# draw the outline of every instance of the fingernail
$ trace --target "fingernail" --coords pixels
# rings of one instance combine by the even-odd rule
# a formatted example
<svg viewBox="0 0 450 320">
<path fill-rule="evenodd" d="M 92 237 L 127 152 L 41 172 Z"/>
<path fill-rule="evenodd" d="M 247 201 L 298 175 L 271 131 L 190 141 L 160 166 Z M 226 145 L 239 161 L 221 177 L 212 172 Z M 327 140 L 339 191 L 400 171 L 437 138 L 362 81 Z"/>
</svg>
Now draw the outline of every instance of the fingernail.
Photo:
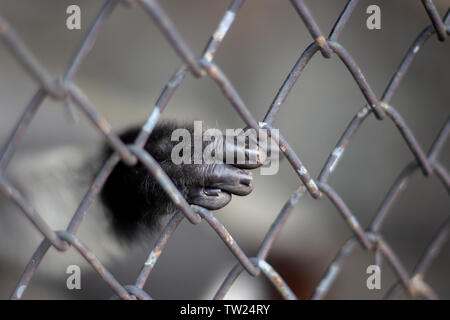
<svg viewBox="0 0 450 320">
<path fill-rule="evenodd" d="M 245 185 L 250 186 L 250 185 L 252 181 L 252 177 L 251 173 L 245 172 L 246 171 L 241 171 L 240 174 L 240 183 Z"/>
<path fill-rule="evenodd" d="M 206 194 L 208 196 L 219 196 L 219 195 L 221 191 L 220 189 L 204 189 L 204 194 Z"/>
</svg>

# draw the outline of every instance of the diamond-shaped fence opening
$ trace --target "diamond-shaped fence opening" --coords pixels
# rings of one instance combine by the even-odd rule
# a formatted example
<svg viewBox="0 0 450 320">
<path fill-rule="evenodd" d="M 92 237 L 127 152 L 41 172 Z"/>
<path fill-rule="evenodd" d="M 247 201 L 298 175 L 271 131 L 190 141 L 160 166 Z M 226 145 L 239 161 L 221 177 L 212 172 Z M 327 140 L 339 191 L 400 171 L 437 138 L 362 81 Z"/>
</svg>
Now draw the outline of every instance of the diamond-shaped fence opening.
<svg viewBox="0 0 450 320">
<path fill-rule="evenodd" d="M 430 23 L 410 46 L 379 99 L 376 95 L 349 51 L 338 41 L 359 0 L 350 0 L 343 8 L 328 36 L 323 32 L 303 0 L 290 0 L 292 6 L 311 35 L 312 43 L 303 51 L 274 98 L 263 119 L 255 119 L 233 84 L 214 61 L 215 54 L 239 14 L 245 0 L 232 0 L 199 57 L 195 56 L 189 45 L 176 28 L 176 24 L 155 0 L 107 0 L 94 19 L 66 72 L 55 78 L 44 68 L 4 17 L 0 17 L 0 35 L 3 43 L 33 79 L 41 86 L 32 97 L 0 153 L 0 189 L 26 216 L 44 237 L 19 280 L 11 298 L 20 299 L 50 247 L 56 248 L 62 254 L 71 246 L 79 252 L 108 284 L 116 295 L 123 299 L 151 299 L 151 294 L 142 290 L 161 253 L 184 217 L 193 225 L 205 220 L 230 249 L 237 261 L 214 295 L 215 299 L 223 299 L 243 270 L 254 276 L 265 275 L 285 299 L 296 299 L 294 293 L 280 275 L 266 260 L 274 242 L 288 220 L 289 214 L 305 192 L 315 199 L 329 198 L 341 215 L 353 235 L 338 252 L 314 292 L 312 299 L 323 299 L 329 291 L 348 255 L 358 246 L 374 255 L 378 263 L 383 258 L 391 265 L 399 282 L 388 291 L 388 298 L 401 288 L 411 297 L 438 298 L 437 294 L 426 281 L 427 271 L 448 239 L 450 219 L 446 220 L 427 248 L 413 272 L 409 273 L 398 256 L 380 233 L 381 228 L 409 178 L 415 172 L 420 170 L 425 177 L 437 176 L 447 193 L 450 188 L 450 177 L 446 167 L 439 160 L 439 154 L 447 142 L 450 129 L 450 122 L 447 118 L 431 146 L 423 149 L 401 115 L 389 102 L 415 58 L 427 40 L 434 37 L 444 42 L 450 34 L 450 10 L 441 18 L 432 0 L 422 0 L 424 14 L 428 15 Z M 154 158 L 142 148 L 176 90 L 186 77 L 202 78 L 211 77 L 235 110 L 249 128 L 274 130 L 272 125 L 289 93 L 311 59 L 318 52 L 326 59 L 339 59 L 349 71 L 367 104 L 355 114 L 330 153 L 319 175 L 315 178 L 283 135 L 283 128 L 280 128 L 279 147 L 299 179 L 300 187 L 290 195 L 266 235 L 256 256 L 248 256 L 218 219 L 207 209 L 187 203 Z M 133 10 L 142 10 L 150 16 L 182 62 L 162 91 L 133 145 L 125 145 L 89 98 L 73 80 L 88 53 L 92 50 L 105 22 L 119 5 L 124 5 Z M 77 108 L 102 135 L 115 152 L 107 160 L 92 182 L 66 230 L 54 231 L 15 186 L 3 175 L 17 147 L 44 100 L 51 98 L 67 103 L 68 108 Z M 133 285 L 123 285 L 102 264 L 76 234 L 85 216 L 111 171 L 120 160 L 131 166 L 140 161 L 158 181 L 179 209 L 164 228 Z M 364 121 L 370 117 L 389 123 L 397 128 L 414 159 L 404 167 L 387 193 L 368 227 L 364 229 L 343 198 L 327 181 Z"/>
</svg>

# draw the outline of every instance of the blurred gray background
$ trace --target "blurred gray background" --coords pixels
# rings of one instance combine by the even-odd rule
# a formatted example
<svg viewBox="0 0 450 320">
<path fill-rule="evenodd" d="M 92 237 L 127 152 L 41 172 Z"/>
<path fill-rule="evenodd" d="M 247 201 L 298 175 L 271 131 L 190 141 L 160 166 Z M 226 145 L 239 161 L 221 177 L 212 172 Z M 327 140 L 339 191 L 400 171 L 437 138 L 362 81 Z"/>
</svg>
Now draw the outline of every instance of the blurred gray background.
<svg viewBox="0 0 450 320">
<path fill-rule="evenodd" d="M 177 55 L 150 19 L 139 7 L 131 9 L 119 5 L 103 28 L 96 44 L 74 79 L 116 130 L 144 122 L 165 84 L 181 62 Z M 254 116 L 262 119 L 283 81 L 303 50 L 311 43 L 311 37 L 289 1 L 248 0 L 238 14 L 235 22 L 219 49 L 215 60 L 232 82 Z M 337 57 L 327 60 L 316 54 L 294 87 L 275 122 L 315 178 L 346 126 L 365 101 L 352 77 Z M 376 94 L 380 96 L 407 50 L 417 36 L 430 22 L 420 1 L 403 0 L 379 1 L 361 1 L 339 39 L 357 62 Z M 371 116 L 359 130 L 329 181 L 364 226 L 368 224 L 397 175 L 414 158 L 393 123 L 387 119 L 381 122 Z M 338 212 L 324 196 L 319 202 L 305 195 L 294 210 L 268 258 L 301 298 L 309 297 L 337 251 L 352 234 Z M 237 261 L 205 221 L 196 227 L 184 221 L 163 253 L 145 288 L 155 298 L 209 298 Z M 7 19 L 42 64 L 55 76 L 63 73 L 104 1 L 0 0 L 0 14 Z M 450 40 L 443 43 L 432 37 L 418 55 L 391 102 L 408 124 L 421 146 L 427 150 L 449 114 L 450 88 Z M 417 171 L 394 206 L 381 232 L 411 274 L 420 255 L 450 212 L 450 199 L 436 177 L 426 179 Z M 254 192 L 245 198 L 235 197 L 229 206 L 217 212 L 219 218 L 248 255 L 253 256 L 283 204 L 300 183 L 287 162 L 283 162 L 276 176 L 256 176 Z M 188 75 L 170 102 L 162 118 L 186 120 L 200 119 L 212 127 L 237 128 L 245 125 L 211 78 L 197 80 Z M 43 152 L 59 146 L 74 145 L 87 149 L 101 142 L 100 135 L 81 114 L 81 123 L 76 127 L 69 121 L 63 104 L 47 99 L 20 145 L 16 157 L 35 151 Z M 200 55 L 230 1 L 209 0 L 168 0 L 160 2 L 196 55 Z M 0 50 L 0 145 L 4 144 L 11 130 L 38 87 L 2 44 Z M 48 274 L 42 265 L 24 298 L 109 298 L 112 292 L 98 275 L 80 259 L 71 262 L 83 265 L 82 291 L 69 291 L 65 284 L 67 263 L 61 255 L 60 273 Z M 348 259 L 328 297 L 350 299 L 379 299 L 396 279 L 386 262 L 382 272 L 382 290 L 369 291 L 366 287 L 366 267 L 373 262 L 373 257 L 358 248 Z M 107 266 L 122 284 L 133 284 L 154 240 L 128 249 L 121 256 L 108 262 Z M 25 266 L 20 260 L 30 257 L 39 243 L 30 243 L 28 251 L 16 252 L 17 258 L 0 260 L 0 298 L 8 298 Z M 446 244 L 426 278 L 441 298 L 450 298 L 450 245 Z M 276 298 L 266 280 L 242 274 L 228 297 L 251 298 Z M 323 32 L 327 35 L 345 4 L 345 0 L 306 1 Z M 70 31 L 65 28 L 66 6 L 77 3 L 82 9 L 82 30 Z M 375 3 L 381 8 L 382 30 L 366 29 L 366 7 Z M 0 234 L 0 242 L 13 244 L 23 240 L 18 229 L 7 234 Z M 434 0 L 442 16 L 450 6 L 449 0 Z M 448 168 L 450 157 L 448 142 L 439 159 Z M 19 223 L 30 224 L 18 214 Z"/>
</svg>

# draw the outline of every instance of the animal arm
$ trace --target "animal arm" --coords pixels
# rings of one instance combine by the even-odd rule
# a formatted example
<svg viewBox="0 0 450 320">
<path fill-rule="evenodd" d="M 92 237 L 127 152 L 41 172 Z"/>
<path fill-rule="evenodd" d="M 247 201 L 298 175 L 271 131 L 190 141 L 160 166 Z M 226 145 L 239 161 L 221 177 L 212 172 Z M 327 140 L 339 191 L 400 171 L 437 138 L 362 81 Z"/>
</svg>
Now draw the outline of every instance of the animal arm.
<svg viewBox="0 0 450 320">
<path fill-rule="evenodd" d="M 260 166 L 258 154 L 259 150 L 257 145 L 252 145 L 247 138 L 243 143 L 228 139 L 224 136 L 217 136 L 209 144 L 202 141 L 201 146 L 202 156 L 207 147 L 212 148 L 213 161 L 193 162 L 198 155 L 198 150 L 194 150 L 194 143 L 190 141 L 182 141 L 186 144 L 178 154 L 186 159 L 186 155 L 190 154 L 189 160 L 179 164 L 174 160 L 173 150 L 180 142 L 172 139 L 172 133 L 177 129 L 181 129 L 194 137 L 194 125 L 179 125 L 173 122 L 166 122 L 156 126 L 145 145 L 145 150 L 155 159 L 189 203 L 199 205 L 211 210 L 217 210 L 227 205 L 231 200 L 232 194 L 244 196 L 252 191 L 252 175 L 243 169 L 251 169 Z M 141 163 L 129 167 L 121 161 L 114 169 L 108 178 L 101 192 L 101 198 L 106 208 L 114 230 L 122 239 L 132 240 L 143 231 L 152 231 L 159 227 L 160 218 L 168 214 L 172 214 L 176 211 L 176 207 L 156 180 Z M 141 128 L 137 127 L 128 130 L 121 134 L 122 141 L 126 143 L 133 143 Z M 232 154 L 231 159 L 237 160 L 240 153 L 245 156 L 245 163 L 228 163 L 225 154 Z M 104 160 L 112 151 L 107 147 L 102 156 Z M 250 162 L 251 156 L 255 156 L 256 161 Z"/>
</svg>

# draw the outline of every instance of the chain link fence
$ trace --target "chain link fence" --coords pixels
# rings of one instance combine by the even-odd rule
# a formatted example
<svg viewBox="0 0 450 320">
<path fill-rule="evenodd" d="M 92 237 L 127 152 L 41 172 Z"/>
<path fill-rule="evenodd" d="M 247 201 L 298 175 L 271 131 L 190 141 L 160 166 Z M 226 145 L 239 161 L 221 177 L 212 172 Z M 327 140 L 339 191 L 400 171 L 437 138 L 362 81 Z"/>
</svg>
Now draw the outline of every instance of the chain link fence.
<svg viewBox="0 0 450 320">
<path fill-rule="evenodd" d="M 446 220 L 423 254 L 413 272 L 409 274 L 397 255 L 383 238 L 380 230 L 393 205 L 406 185 L 407 179 L 419 169 L 425 177 L 437 176 L 446 190 L 450 191 L 450 176 L 444 165 L 439 162 L 439 154 L 446 144 L 450 130 L 450 121 L 448 117 L 427 153 L 420 145 L 400 114 L 389 103 L 415 57 L 429 38 L 435 37 L 444 42 L 450 33 L 450 10 L 441 18 L 432 0 L 422 0 L 425 14 L 429 15 L 430 23 L 416 38 L 393 75 L 380 99 L 375 94 L 361 70 L 350 54 L 339 42 L 339 38 L 359 0 L 348 0 L 327 38 L 302 0 L 290 0 L 314 41 L 303 51 L 282 85 L 261 122 L 254 118 L 232 83 L 214 61 L 215 54 L 236 18 L 244 0 L 233 0 L 206 45 L 200 58 L 195 56 L 165 11 L 154 0 L 107 0 L 98 13 L 66 72 L 60 77 L 53 77 L 38 61 L 4 18 L 0 16 L 0 35 L 5 45 L 33 79 L 41 85 L 34 95 L 13 130 L 0 155 L 0 190 L 14 202 L 44 237 L 28 264 L 10 299 L 21 299 L 47 251 L 52 246 L 62 253 L 72 246 L 83 256 L 120 299 L 151 299 L 151 295 L 142 289 L 166 245 L 184 218 L 194 225 L 205 219 L 235 256 L 237 262 L 215 293 L 214 299 L 223 299 L 243 270 L 254 276 L 265 275 L 285 299 L 296 299 L 293 291 L 266 259 L 294 207 L 305 193 L 318 200 L 323 197 L 328 197 L 353 233 L 352 237 L 342 246 L 314 291 L 312 299 L 325 298 L 349 254 L 359 246 L 374 255 L 376 263 L 386 260 L 397 274 L 398 282 L 388 292 L 386 298 L 391 297 L 401 288 L 410 296 L 434 299 L 439 297 L 424 277 L 448 238 L 450 227 L 450 217 Z M 280 128 L 279 147 L 301 182 L 300 187 L 291 194 L 267 233 L 256 256 L 251 257 L 246 254 L 228 231 L 210 211 L 198 206 L 188 204 L 154 158 L 142 148 L 174 93 L 188 74 L 198 79 L 211 77 L 249 128 L 274 130 L 272 125 L 284 101 L 313 56 L 319 52 L 325 58 L 339 58 L 351 74 L 367 103 L 352 119 L 326 161 L 318 177 L 314 179 L 283 135 L 283 128 Z M 143 10 L 149 15 L 183 62 L 172 76 L 162 91 L 149 117 L 132 145 L 125 145 L 89 99 L 72 80 L 95 43 L 104 23 L 118 5 Z M 65 102 L 69 112 L 73 113 L 75 108 L 85 115 L 115 151 L 104 164 L 81 201 L 66 230 L 54 231 L 21 193 L 4 175 L 16 147 L 39 110 L 40 105 L 47 98 Z M 85 217 L 107 178 L 119 160 L 131 165 L 141 162 L 158 181 L 179 209 L 163 229 L 134 284 L 126 285 L 120 283 L 76 234 Z M 371 115 L 382 121 L 390 121 L 397 127 L 414 158 L 397 177 L 368 227 L 363 228 L 344 200 L 327 182 L 362 123 Z"/>
</svg>

